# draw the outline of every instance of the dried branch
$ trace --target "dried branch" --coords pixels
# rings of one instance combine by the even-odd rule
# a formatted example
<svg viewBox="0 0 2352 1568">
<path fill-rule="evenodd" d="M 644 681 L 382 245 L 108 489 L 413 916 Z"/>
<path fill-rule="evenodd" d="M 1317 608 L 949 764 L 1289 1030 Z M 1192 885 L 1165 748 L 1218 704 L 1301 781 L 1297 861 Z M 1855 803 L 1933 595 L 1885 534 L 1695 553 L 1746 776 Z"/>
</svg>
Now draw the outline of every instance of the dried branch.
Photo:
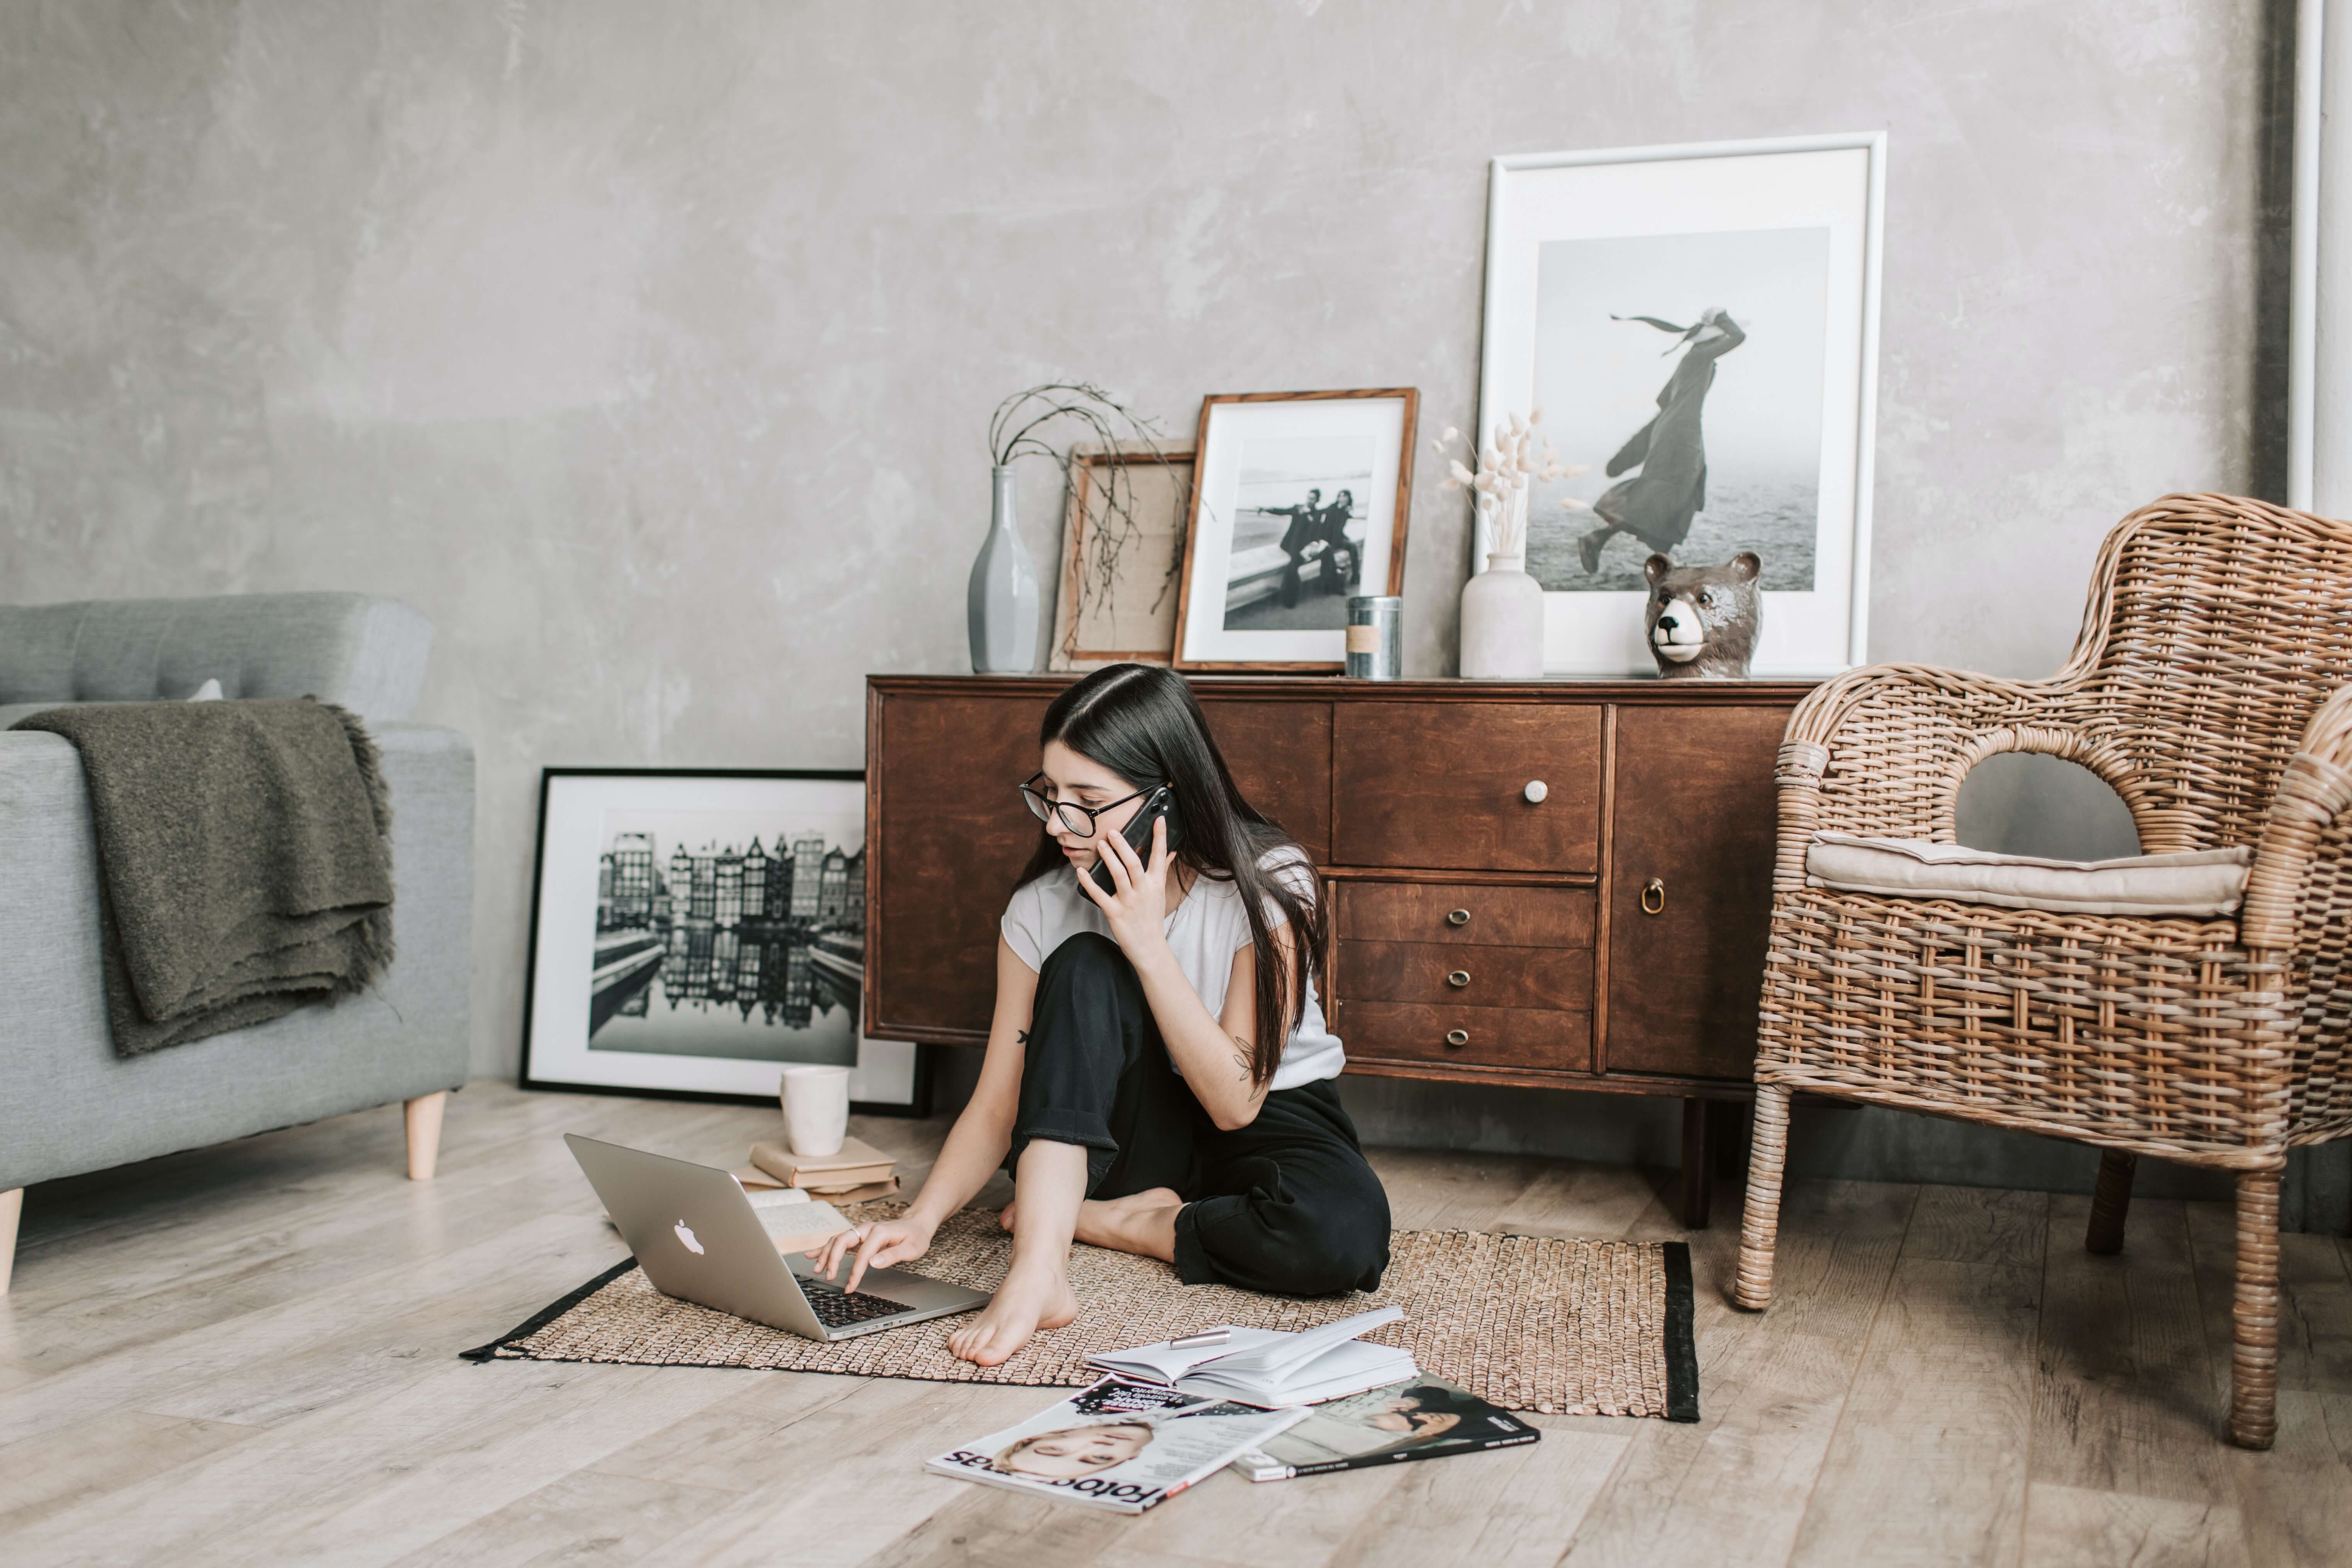
<svg viewBox="0 0 2352 1568">
<path fill-rule="evenodd" d="M 1072 486 L 1090 484 L 1090 466 L 1069 461 L 1045 440 L 1043 431 L 1057 420 L 1072 420 L 1084 427 L 1089 443 L 1115 454 L 1140 447 L 1175 482 L 1177 475 L 1162 444 L 1168 437 L 1155 422 L 1138 414 L 1095 384 L 1055 383 L 1031 387 L 1003 401 L 992 417 L 988 437 L 992 458 L 997 467 L 1010 466 L 1024 456 L 1043 456 L 1067 463 Z M 1104 464 L 1102 512 L 1093 531 L 1096 550 L 1078 576 L 1079 614 L 1071 620 L 1072 636 L 1086 609 L 1109 597 L 1119 579 L 1122 558 L 1141 539 L 1142 529 L 1128 464 Z M 1152 607 L 1155 611 L 1174 582 L 1181 565 L 1182 541 L 1180 535 Z M 1080 492 L 1080 503 L 1092 499 Z"/>
</svg>

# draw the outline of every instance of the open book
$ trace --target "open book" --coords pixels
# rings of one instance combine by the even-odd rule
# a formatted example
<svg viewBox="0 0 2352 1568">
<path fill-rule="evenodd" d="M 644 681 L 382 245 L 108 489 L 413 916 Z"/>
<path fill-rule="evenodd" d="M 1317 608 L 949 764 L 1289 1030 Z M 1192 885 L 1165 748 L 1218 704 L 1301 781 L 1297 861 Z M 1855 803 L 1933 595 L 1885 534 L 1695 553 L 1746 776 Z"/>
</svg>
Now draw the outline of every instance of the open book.
<svg viewBox="0 0 2352 1568">
<path fill-rule="evenodd" d="M 1232 1403 L 1190 1396 L 1169 1388 L 1106 1379 L 1016 1426 L 931 1458 L 927 1470 L 1128 1513 L 1139 1513 L 1195 1483 L 1305 1416 L 1304 1410 L 1260 1410 Z"/>
<path fill-rule="evenodd" d="M 1087 1364 L 1134 1381 L 1161 1384 L 1187 1394 L 1269 1406 L 1307 1405 L 1344 1396 L 1412 1377 L 1418 1370 L 1408 1351 L 1363 1342 L 1357 1336 L 1403 1317 L 1402 1310 L 1391 1305 L 1299 1332 L 1229 1326 L 1193 1336 L 1087 1357 Z"/>
</svg>

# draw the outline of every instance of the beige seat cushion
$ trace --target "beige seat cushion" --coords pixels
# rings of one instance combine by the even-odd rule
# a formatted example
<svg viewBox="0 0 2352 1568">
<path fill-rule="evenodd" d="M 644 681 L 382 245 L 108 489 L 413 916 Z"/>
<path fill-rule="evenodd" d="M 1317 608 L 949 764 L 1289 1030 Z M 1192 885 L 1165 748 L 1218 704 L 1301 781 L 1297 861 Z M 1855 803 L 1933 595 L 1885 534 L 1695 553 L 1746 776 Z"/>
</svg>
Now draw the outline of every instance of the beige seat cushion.
<svg viewBox="0 0 2352 1568">
<path fill-rule="evenodd" d="M 2240 847 L 2084 862 L 1996 853 L 1957 845 L 1890 838 L 1871 838 L 1828 832 L 1818 834 L 1807 850 L 1807 885 L 1896 897 L 1930 898 L 2055 912 L 2117 915 L 2210 917 L 2234 913 L 2242 900 L 2252 851 Z"/>
</svg>

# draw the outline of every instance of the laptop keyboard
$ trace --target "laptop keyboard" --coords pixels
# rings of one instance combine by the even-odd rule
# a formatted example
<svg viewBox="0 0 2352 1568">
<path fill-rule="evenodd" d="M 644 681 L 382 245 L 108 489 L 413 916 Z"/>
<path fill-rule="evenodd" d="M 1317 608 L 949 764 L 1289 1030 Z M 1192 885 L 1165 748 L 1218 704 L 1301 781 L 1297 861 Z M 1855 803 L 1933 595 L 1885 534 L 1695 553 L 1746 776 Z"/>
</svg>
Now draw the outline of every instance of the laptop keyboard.
<svg viewBox="0 0 2352 1568">
<path fill-rule="evenodd" d="M 798 1282 L 814 1315 L 828 1328 L 840 1328 L 914 1310 L 904 1303 L 867 1292 L 847 1293 L 819 1279 L 803 1277 Z"/>
</svg>

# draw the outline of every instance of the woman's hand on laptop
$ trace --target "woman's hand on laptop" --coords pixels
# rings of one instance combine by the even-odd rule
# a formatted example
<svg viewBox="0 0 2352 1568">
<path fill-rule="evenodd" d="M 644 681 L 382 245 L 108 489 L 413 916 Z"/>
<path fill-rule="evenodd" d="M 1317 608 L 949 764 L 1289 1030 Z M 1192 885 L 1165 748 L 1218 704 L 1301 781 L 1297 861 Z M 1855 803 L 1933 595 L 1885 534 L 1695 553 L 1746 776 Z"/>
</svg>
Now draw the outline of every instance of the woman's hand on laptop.
<svg viewBox="0 0 2352 1568">
<path fill-rule="evenodd" d="M 866 1270 L 912 1261 L 927 1253 L 935 1228 L 905 1216 L 834 1233 L 806 1255 L 817 1263 L 817 1272 L 829 1280 L 855 1248 L 855 1256 L 845 1290 L 855 1293 Z"/>
</svg>

